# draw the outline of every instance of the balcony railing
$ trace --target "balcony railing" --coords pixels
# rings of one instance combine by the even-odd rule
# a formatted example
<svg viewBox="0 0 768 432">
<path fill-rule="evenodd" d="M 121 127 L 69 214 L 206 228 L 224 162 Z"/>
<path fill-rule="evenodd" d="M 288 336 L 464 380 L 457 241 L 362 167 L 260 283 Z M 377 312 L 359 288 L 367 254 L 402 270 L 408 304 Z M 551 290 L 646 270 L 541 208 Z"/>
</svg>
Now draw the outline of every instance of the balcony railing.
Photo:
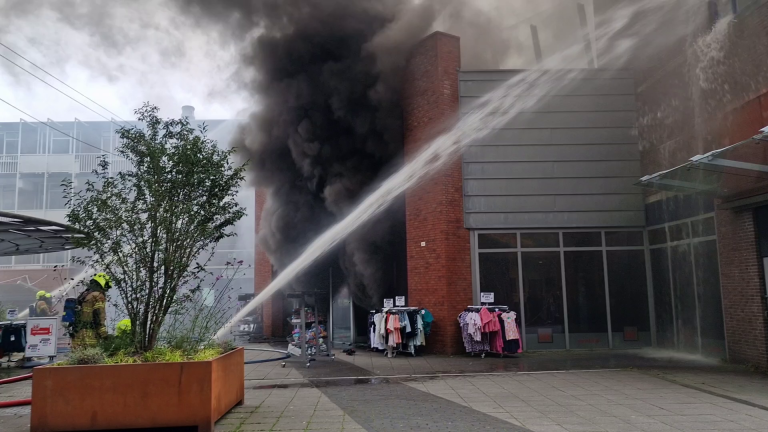
<svg viewBox="0 0 768 432">
<path fill-rule="evenodd" d="M 102 155 L 98 154 L 79 154 L 75 156 L 75 165 L 76 163 L 75 172 L 91 172 L 98 167 L 99 160 Z"/>
<path fill-rule="evenodd" d="M 18 172 L 18 163 L 19 157 L 16 155 L 5 155 L 0 157 L 0 173 L 14 173 Z"/>
</svg>

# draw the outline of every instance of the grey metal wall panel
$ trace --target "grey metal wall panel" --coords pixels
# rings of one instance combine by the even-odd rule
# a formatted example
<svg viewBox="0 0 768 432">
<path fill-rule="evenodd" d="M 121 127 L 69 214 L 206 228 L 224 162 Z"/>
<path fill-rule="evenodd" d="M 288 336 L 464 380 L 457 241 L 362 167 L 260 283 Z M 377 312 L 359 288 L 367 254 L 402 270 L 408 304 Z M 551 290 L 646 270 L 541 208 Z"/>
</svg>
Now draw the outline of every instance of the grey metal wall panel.
<svg viewBox="0 0 768 432">
<path fill-rule="evenodd" d="M 474 229 L 536 228 L 574 228 L 593 227 L 597 228 L 608 227 L 640 227 L 645 225 L 645 211 L 610 211 L 608 212 L 553 212 L 531 213 L 470 213 L 465 215 L 465 224 L 467 228 Z"/>
<path fill-rule="evenodd" d="M 639 161 L 561 161 L 557 162 L 512 162 L 482 163 L 465 163 L 464 168 L 464 179 L 490 178 L 505 179 L 534 178 L 567 178 L 590 177 L 618 177 L 629 176 L 638 177 L 642 176 Z"/>
<path fill-rule="evenodd" d="M 504 127 L 520 129 L 525 128 L 631 128 L 636 125 L 636 114 L 632 111 L 617 111 L 615 112 L 558 112 L 536 113 L 523 113 L 516 115 L 505 123 Z"/>
<path fill-rule="evenodd" d="M 464 204 L 466 213 L 502 213 L 525 212 L 603 211 L 612 211 L 618 208 L 628 211 L 643 211 L 645 207 L 642 195 L 634 194 L 615 194 L 613 195 L 548 195 L 526 196 L 469 196 L 465 198 Z"/>
<path fill-rule="evenodd" d="M 636 102 L 634 95 L 576 95 L 574 96 L 554 96 L 543 98 L 529 109 L 524 110 L 524 112 L 569 112 L 590 111 L 594 112 L 609 111 L 634 111 Z M 478 97 L 462 97 L 460 101 L 461 112 L 466 113 L 476 109 L 475 105 L 480 98 Z"/>
<path fill-rule="evenodd" d="M 523 70 L 480 70 L 470 71 L 461 71 L 459 76 L 461 81 L 489 81 L 508 80 L 525 71 Z M 583 69 L 575 71 L 574 78 L 591 79 L 615 79 L 619 78 L 632 79 L 634 76 L 634 72 L 630 70 L 587 69 Z"/>
<path fill-rule="evenodd" d="M 643 196 L 640 189 L 632 185 L 642 175 L 636 125 L 635 87 L 632 73 L 625 71 L 584 70 L 578 73 L 580 78 L 556 83 L 554 87 L 540 86 L 524 97 L 539 97 L 538 101 L 508 121 L 504 127 L 496 129 L 478 140 L 463 153 L 465 225 L 470 228 L 535 228 L 622 227 L 643 226 L 645 222 Z M 479 98 L 501 85 L 521 71 L 471 71 L 460 73 L 460 100 L 462 113 L 470 112 Z"/>
<path fill-rule="evenodd" d="M 468 196 L 489 195 L 557 195 L 564 194 L 568 195 L 577 194 L 641 194 L 641 189 L 633 185 L 637 182 L 637 177 L 627 177 L 623 178 L 573 178 L 569 179 L 557 178 L 535 179 L 464 179 L 464 194 Z"/>
<path fill-rule="evenodd" d="M 524 146 L 520 145 L 508 146 L 474 146 L 467 149 L 464 154 L 464 162 L 470 162 L 538 161 L 569 160 L 576 161 L 580 160 L 589 161 L 639 161 L 640 155 L 638 144 L 599 144 L 597 145 L 540 145 Z"/>
<path fill-rule="evenodd" d="M 570 81 L 550 80 L 549 85 L 534 88 L 531 94 L 562 95 L 631 95 L 635 93 L 634 79 L 586 79 L 584 80 Z M 461 96 L 483 96 L 493 91 L 506 82 L 504 79 L 499 81 L 460 81 L 459 91 Z"/>
<path fill-rule="evenodd" d="M 554 129 L 496 129 L 473 143 L 474 145 L 495 144 L 511 145 L 524 144 L 615 144 L 630 143 L 637 145 L 637 132 L 635 126 L 627 128 L 576 128 Z"/>
</svg>

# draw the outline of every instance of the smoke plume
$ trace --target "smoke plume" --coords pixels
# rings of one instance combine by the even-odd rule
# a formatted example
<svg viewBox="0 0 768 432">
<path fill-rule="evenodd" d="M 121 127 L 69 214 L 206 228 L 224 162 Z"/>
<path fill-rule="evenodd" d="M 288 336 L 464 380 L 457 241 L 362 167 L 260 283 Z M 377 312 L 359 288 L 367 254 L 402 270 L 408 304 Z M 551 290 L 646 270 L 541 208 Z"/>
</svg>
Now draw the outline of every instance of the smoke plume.
<svg viewBox="0 0 768 432">
<path fill-rule="evenodd" d="M 500 67 L 519 37 L 507 31 L 502 17 L 519 12 L 524 16 L 534 9 L 523 3 L 512 5 L 494 0 L 475 3 L 456 0 L 386 0 L 368 1 L 328 0 L 313 2 L 293 0 L 233 1 L 183 3 L 203 25 L 211 25 L 244 41 L 240 75 L 249 77 L 244 85 L 261 106 L 251 114 L 233 144 L 250 160 L 256 186 L 270 191 L 261 221 L 259 241 L 278 270 L 288 265 L 311 240 L 351 209 L 372 185 L 400 163 L 402 151 L 402 115 L 400 102 L 403 70 L 411 47 L 432 30 L 458 31 L 462 39 L 465 54 L 464 63 L 470 67 Z M 384 291 L 390 291 L 397 278 L 392 271 L 398 256 L 404 256 L 404 207 L 402 201 L 349 237 L 337 255 L 356 303 L 368 308 L 379 304 Z M 294 283 L 301 287 L 307 280 Z"/>
<path fill-rule="evenodd" d="M 404 0 L 362 1 L 329 0 L 318 2 L 268 0 L 247 2 L 234 1 L 194 3 L 193 12 L 211 22 L 226 22 L 234 33 L 249 37 L 241 58 L 243 67 L 252 71 L 246 84 L 248 91 L 257 97 L 260 107 L 250 116 L 233 143 L 250 160 L 256 186 L 270 191 L 262 217 L 259 241 L 278 270 L 291 262 L 306 244 L 348 211 L 387 168 L 396 166 L 402 150 L 402 131 L 400 98 L 402 69 L 411 44 L 427 34 L 435 18 L 435 9 L 430 2 L 414 3 Z M 393 283 L 387 270 L 395 256 L 402 253 L 404 233 L 403 207 L 396 205 L 380 218 L 348 239 L 339 254 L 340 263 L 356 302 L 367 307 L 379 303 L 384 284 Z"/>
</svg>

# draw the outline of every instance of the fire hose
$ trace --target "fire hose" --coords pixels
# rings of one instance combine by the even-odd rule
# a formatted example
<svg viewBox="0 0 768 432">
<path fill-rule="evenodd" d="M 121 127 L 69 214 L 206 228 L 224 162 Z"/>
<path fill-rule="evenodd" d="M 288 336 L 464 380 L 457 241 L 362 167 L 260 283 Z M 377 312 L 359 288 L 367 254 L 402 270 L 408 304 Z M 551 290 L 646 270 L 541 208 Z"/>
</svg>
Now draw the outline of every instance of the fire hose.
<svg viewBox="0 0 768 432">
<path fill-rule="evenodd" d="M 12 407 L 19 406 L 31 405 L 33 399 L 19 399 L 21 400 L 0 401 L 0 408 Z M 13 383 L 18 382 L 32 378 L 33 374 L 29 374 L 21 375 L 0 380 L 0 385 Z"/>
</svg>

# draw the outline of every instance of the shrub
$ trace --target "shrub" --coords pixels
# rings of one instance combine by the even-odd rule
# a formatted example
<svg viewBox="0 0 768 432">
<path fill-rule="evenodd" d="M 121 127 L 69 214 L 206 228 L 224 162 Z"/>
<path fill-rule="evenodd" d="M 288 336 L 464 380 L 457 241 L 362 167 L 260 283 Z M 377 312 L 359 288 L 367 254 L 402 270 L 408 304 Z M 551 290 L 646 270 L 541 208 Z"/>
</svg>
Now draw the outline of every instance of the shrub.
<svg viewBox="0 0 768 432">
<path fill-rule="evenodd" d="M 70 353 L 68 359 L 64 364 L 71 365 L 89 365 L 104 364 L 107 359 L 103 349 L 96 347 L 91 347 L 87 348 L 83 348 L 73 349 Z"/>
</svg>

